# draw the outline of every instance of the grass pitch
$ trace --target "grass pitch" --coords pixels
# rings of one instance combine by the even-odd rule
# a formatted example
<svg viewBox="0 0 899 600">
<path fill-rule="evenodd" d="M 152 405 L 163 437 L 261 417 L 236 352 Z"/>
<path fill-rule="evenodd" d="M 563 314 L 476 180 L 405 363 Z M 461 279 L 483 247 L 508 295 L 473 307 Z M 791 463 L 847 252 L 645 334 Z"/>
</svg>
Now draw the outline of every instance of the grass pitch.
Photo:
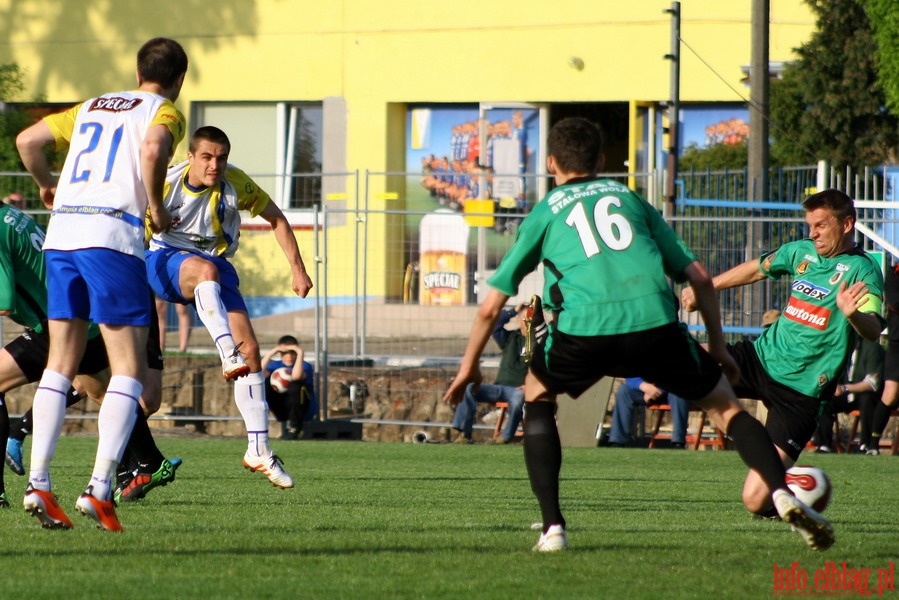
<svg viewBox="0 0 899 600">
<path fill-rule="evenodd" d="M 829 563 L 873 571 L 888 570 L 897 557 L 899 496 L 894 489 L 899 461 L 894 457 L 808 455 L 799 462 L 823 467 L 833 481 L 834 497 L 826 513 L 835 525 L 838 542 L 828 552 L 814 553 L 783 523 L 752 520 L 738 501 L 744 469 L 736 453 L 633 449 L 565 449 L 561 495 L 569 524 L 570 552 L 547 555 L 530 552 L 538 534 L 528 528 L 540 516 L 528 483 L 520 447 L 390 444 L 351 442 L 275 442 L 275 448 L 298 483 L 294 490 L 279 490 L 240 466 L 245 444 L 239 439 L 161 438 L 165 454 L 185 458 L 175 482 L 117 510 L 126 532 L 115 534 L 97 530 L 72 507 L 88 478 L 97 440 L 69 436 L 61 440 L 54 466 L 54 490 L 77 528 L 69 531 L 45 531 L 20 508 L 26 478 L 4 472 L 14 508 L 0 511 L 1 598 L 393 598 L 771 598 L 775 566 L 803 568 L 812 587 L 815 571 Z M 899 597 L 899 592 L 887 590 L 883 597 Z M 805 595 L 826 595 L 811 587 Z"/>
</svg>

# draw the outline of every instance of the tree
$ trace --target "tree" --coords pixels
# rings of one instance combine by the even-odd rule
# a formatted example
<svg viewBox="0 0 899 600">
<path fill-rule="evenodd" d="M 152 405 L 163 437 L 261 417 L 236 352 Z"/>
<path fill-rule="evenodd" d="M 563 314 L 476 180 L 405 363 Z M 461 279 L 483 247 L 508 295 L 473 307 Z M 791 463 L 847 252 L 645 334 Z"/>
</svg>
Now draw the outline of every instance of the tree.
<svg viewBox="0 0 899 600">
<path fill-rule="evenodd" d="M 684 150 L 679 162 L 679 170 L 684 171 L 709 169 L 714 171 L 727 169 L 734 170 L 742 170 L 746 168 L 748 161 L 748 143 L 744 140 L 737 143 L 716 143 L 703 148 L 699 147 L 695 144 L 691 144 Z"/>
<path fill-rule="evenodd" d="M 821 158 L 838 168 L 881 164 L 890 160 L 899 141 L 899 120 L 887 110 L 885 94 L 877 76 L 875 57 L 877 49 L 870 21 L 859 0 L 806 0 L 817 17 L 817 29 L 808 42 L 796 50 L 800 58 L 786 67 L 781 79 L 772 83 L 770 115 L 774 124 L 772 128 L 772 158 L 781 164 L 801 165 Z"/>
<path fill-rule="evenodd" d="M 15 144 L 15 136 L 32 121 L 29 115 L 21 111 L 8 108 L 0 111 L 0 171 L 22 171 L 23 169 Z M 19 66 L 13 63 L 0 65 L 0 102 L 5 102 L 21 93 L 24 88 L 22 81 L 23 74 Z"/>
<path fill-rule="evenodd" d="M 877 46 L 876 57 L 876 66 L 881 84 L 884 91 L 887 105 L 893 113 L 899 114 L 899 12 L 895 8 L 895 0 L 864 0 L 864 7 L 872 27 Z"/>
</svg>

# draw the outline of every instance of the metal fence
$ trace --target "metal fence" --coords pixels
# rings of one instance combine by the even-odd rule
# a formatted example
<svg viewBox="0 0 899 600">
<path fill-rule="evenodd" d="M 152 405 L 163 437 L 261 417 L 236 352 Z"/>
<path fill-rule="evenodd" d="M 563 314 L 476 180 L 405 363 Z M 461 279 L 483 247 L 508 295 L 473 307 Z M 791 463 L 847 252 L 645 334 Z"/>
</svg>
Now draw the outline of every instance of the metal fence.
<svg viewBox="0 0 899 600">
<path fill-rule="evenodd" d="M 547 174 L 515 174 L 507 177 L 522 178 L 525 202 L 511 206 L 499 198 L 483 198 L 476 211 L 466 211 L 465 202 L 449 203 L 425 187 L 422 173 L 366 172 L 362 175 L 344 174 L 340 202 L 321 201 L 305 214 L 313 240 L 313 256 L 305 256 L 315 282 L 310 308 L 291 320 L 289 315 L 251 314 L 265 351 L 282 333 L 297 333 L 315 364 L 323 418 L 336 413 L 357 414 L 374 378 L 391 373 L 409 373 L 402 389 L 395 381 L 389 394 L 398 398 L 412 391 L 418 380 L 448 381 L 463 351 L 479 299 L 486 291 L 486 281 L 515 239 L 516 228 L 549 180 Z M 799 203 L 812 189 L 830 186 L 842 188 L 857 200 L 859 240 L 868 251 L 899 257 L 895 244 L 899 211 L 892 171 L 886 168 L 839 172 L 820 166 L 782 170 L 770 178 L 770 199 L 754 203 L 744 201 L 746 172 L 681 173 L 678 184 L 680 198 L 669 216 L 670 223 L 714 275 L 807 233 Z M 788 295 L 787 282 L 767 282 L 720 293 L 725 332 L 732 339 L 760 332 L 762 313 L 771 308 L 781 308 Z M 467 218 L 481 224 L 468 226 L 461 256 L 428 256 L 421 237 L 435 211 L 454 218 L 436 222 L 436 231 Z M 453 300 L 432 301 L 423 297 L 433 286 L 424 278 L 437 262 L 454 259 L 460 276 Z M 661 211 L 662 173 L 608 174 L 641 192 Z M 45 220 L 47 211 L 37 210 L 32 182 L 23 174 L 0 174 L 0 190 L 19 191 L 34 202 L 28 209 Z M 241 271 L 242 279 L 284 277 L 280 256 Z M 540 273 L 526 279 L 518 300 L 541 291 Z M 488 368 L 499 363 L 499 350 L 488 344 L 484 362 Z M 193 334 L 194 347 L 212 346 L 201 326 Z M 701 338 L 703 329 L 695 314 L 683 314 L 683 318 Z M 18 329 L 7 320 L 0 330 L 6 342 Z M 266 230 L 254 230 L 245 235 L 272 235 Z"/>
<path fill-rule="evenodd" d="M 434 375 L 449 378 L 463 351 L 474 313 L 488 278 L 515 239 L 516 224 L 527 215 L 527 204 L 522 211 L 502 211 L 499 200 L 493 198 L 492 210 L 465 213 L 465 206 L 450 206 L 427 194 L 420 210 L 372 209 L 370 199 L 364 199 L 350 217 L 359 228 L 355 238 L 362 247 L 354 249 L 359 261 L 345 267 L 361 277 L 359 288 L 349 306 L 329 307 L 330 294 L 324 293 L 322 363 L 327 370 L 329 363 L 424 369 L 432 368 L 440 372 Z M 891 200 L 894 187 L 888 172 L 880 168 L 838 173 L 820 166 L 780 170 L 770 179 L 770 199 L 753 203 L 745 201 L 745 172 L 683 173 L 679 182 L 681 196 L 668 221 L 714 275 L 808 233 L 800 204 L 805 196 L 822 187 L 841 187 L 857 199 L 859 240 L 868 251 L 882 253 L 884 263 L 899 253 L 892 244 L 899 205 Z M 425 220 L 438 209 L 486 221 L 484 225 L 470 228 L 466 245 L 460 304 L 439 306 L 422 301 L 425 253 L 419 236 Z M 789 281 L 766 281 L 752 286 L 723 291 L 720 295 L 725 332 L 731 341 L 760 333 L 762 314 L 772 308 L 781 309 L 789 295 Z M 405 178 L 406 206 L 415 205 L 421 173 L 366 173 L 362 189 L 383 189 L 387 179 Z M 329 256 L 346 249 L 327 240 L 330 220 L 349 218 L 325 207 L 322 213 L 324 276 L 327 282 L 343 276 L 332 268 Z M 612 174 L 613 178 L 645 191 L 662 190 L 659 173 L 637 174 Z M 372 293 L 372 280 L 403 281 L 392 293 Z M 539 277 L 526 279 L 517 302 L 542 289 Z M 695 312 L 681 316 L 700 338 L 705 331 Z M 498 361 L 497 350 L 489 344 L 485 356 L 488 366 Z M 371 254 L 375 247 L 394 260 L 375 260 Z M 646 193 L 650 202 L 662 210 L 659 194 Z M 536 188 L 545 174 L 529 175 Z"/>
</svg>

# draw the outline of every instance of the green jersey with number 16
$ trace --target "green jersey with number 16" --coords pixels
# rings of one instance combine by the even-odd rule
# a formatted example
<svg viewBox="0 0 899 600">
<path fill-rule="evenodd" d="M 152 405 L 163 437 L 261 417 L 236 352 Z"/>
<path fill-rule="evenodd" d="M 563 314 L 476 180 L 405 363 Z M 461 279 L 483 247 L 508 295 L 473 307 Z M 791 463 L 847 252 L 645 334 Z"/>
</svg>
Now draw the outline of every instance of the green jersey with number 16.
<svg viewBox="0 0 899 600">
<path fill-rule="evenodd" d="M 551 191 L 522 222 L 515 242 L 488 283 L 494 288 L 507 295 L 514 296 L 522 279 L 542 261 L 545 275 L 544 307 L 555 312 L 555 328 L 567 334 L 585 336 L 630 333 L 662 326 L 677 320 L 677 301 L 665 275 L 677 281 L 684 281 L 683 271 L 696 258 L 653 207 L 643 198 L 622 184 L 611 180 L 574 179 Z"/>
</svg>

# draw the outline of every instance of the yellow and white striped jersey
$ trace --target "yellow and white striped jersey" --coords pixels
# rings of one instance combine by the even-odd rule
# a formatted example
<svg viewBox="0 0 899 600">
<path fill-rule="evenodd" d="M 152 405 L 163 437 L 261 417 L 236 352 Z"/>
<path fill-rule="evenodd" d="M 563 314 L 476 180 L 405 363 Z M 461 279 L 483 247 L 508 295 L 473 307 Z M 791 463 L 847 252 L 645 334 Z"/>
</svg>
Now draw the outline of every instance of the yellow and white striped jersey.
<svg viewBox="0 0 899 600">
<path fill-rule="evenodd" d="M 219 185 L 198 191 L 191 190 L 185 183 L 190 166 L 186 161 L 170 168 L 166 178 L 164 203 L 172 218 L 172 225 L 168 231 L 153 234 L 150 243 L 150 250 L 166 247 L 173 247 L 225 258 L 232 257 L 238 248 L 241 219 L 240 211 L 248 211 L 254 217 L 259 215 L 271 201 L 270 196 L 239 168 L 229 164 Z"/>
</svg>

